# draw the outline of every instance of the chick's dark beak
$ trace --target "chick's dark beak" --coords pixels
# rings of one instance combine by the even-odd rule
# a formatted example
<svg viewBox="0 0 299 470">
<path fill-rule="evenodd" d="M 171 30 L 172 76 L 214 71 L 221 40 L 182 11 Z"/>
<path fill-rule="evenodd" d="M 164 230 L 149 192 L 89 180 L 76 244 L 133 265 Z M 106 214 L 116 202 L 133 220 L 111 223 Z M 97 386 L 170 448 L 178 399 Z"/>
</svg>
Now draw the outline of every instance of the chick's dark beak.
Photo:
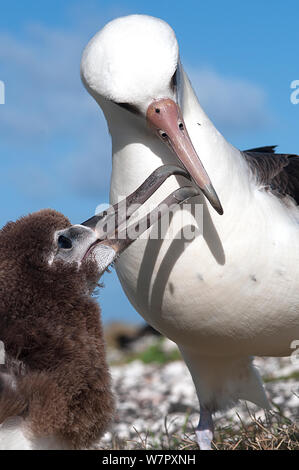
<svg viewBox="0 0 299 470">
<path fill-rule="evenodd" d="M 197 188 L 192 186 L 185 186 L 178 189 L 172 193 L 154 209 L 140 220 L 128 227 L 127 224 L 133 213 L 150 198 L 153 194 L 163 183 L 166 179 L 172 175 L 179 175 L 191 180 L 188 172 L 183 168 L 172 165 L 165 165 L 155 170 L 135 191 L 122 201 L 109 208 L 105 211 L 85 221 L 81 225 L 88 227 L 95 231 L 98 238 L 98 242 L 113 247 L 117 254 L 123 252 L 137 238 L 156 222 L 165 214 L 175 206 L 184 202 L 190 198 L 196 196 L 199 192 Z"/>
</svg>

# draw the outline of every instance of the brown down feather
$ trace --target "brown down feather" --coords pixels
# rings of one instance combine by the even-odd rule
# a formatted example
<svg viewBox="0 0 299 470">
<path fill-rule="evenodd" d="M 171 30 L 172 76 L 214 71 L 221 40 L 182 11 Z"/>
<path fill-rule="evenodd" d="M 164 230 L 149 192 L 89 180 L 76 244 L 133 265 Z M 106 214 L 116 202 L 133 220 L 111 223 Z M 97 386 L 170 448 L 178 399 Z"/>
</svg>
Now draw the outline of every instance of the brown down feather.
<svg viewBox="0 0 299 470">
<path fill-rule="evenodd" d="M 0 387 L 0 423 L 12 415 L 22 416 L 36 437 L 55 436 L 72 448 L 88 448 L 103 435 L 111 422 L 114 412 L 114 400 L 111 390 L 111 380 L 107 366 L 99 306 L 91 295 L 100 277 L 96 263 L 89 261 L 83 262 L 79 270 L 75 264 L 65 264 L 60 261 L 49 265 L 48 261 L 54 249 L 54 231 L 70 226 L 69 220 L 54 210 L 46 209 L 9 223 L 0 231 L 0 339 L 5 345 L 7 363 L 2 368 Z M 16 382 L 15 392 L 4 378 L 8 375 Z"/>
</svg>

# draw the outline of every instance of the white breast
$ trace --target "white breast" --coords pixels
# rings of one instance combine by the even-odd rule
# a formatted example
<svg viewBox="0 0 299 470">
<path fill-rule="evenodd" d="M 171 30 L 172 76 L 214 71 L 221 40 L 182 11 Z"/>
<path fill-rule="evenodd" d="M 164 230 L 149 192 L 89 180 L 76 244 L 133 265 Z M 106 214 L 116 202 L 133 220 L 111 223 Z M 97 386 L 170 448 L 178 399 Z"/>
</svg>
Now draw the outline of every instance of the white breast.
<svg viewBox="0 0 299 470">
<path fill-rule="evenodd" d="M 189 344 L 193 343 L 204 353 L 212 353 L 216 345 L 221 349 L 221 343 L 225 352 L 236 352 L 239 347 L 243 353 L 258 355 L 286 355 L 290 353 L 290 344 L 294 337 L 299 337 L 298 315 L 296 307 L 299 301 L 299 290 L 297 269 L 299 258 L 298 234 L 298 228 L 291 225 L 285 234 L 280 233 L 280 223 L 273 224 L 269 235 L 270 216 L 262 226 L 262 212 L 254 209 L 250 213 L 244 214 L 239 226 L 234 228 L 223 237 L 211 247 L 211 240 L 199 234 L 192 242 L 186 244 L 181 240 L 138 240 L 131 247 L 117 262 L 117 271 L 122 284 L 129 298 L 135 307 L 144 318 L 179 344 L 183 344 L 186 338 Z M 174 233 L 179 233 L 182 227 L 177 213 L 170 227 Z M 191 224 L 197 224 L 189 213 Z M 270 200 L 268 206 L 270 214 L 271 206 Z"/>
<path fill-rule="evenodd" d="M 224 207 L 224 216 L 219 216 L 204 203 L 204 216 L 203 235 L 199 233 L 192 242 L 188 243 L 178 239 L 150 240 L 138 240 L 117 260 L 116 269 L 125 292 L 137 311 L 150 323 L 182 346 L 187 340 L 190 347 L 192 343 L 204 354 L 229 354 L 290 355 L 290 344 L 294 337 L 299 337 L 299 323 L 297 309 L 299 302 L 299 258 L 298 211 L 293 207 L 288 208 L 276 197 L 264 191 L 260 191 L 251 183 L 241 160 L 235 165 L 232 159 L 239 158 L 237 150 L 230 146 L 209 122 L 195 109 L 189 110 L 185 119 L 194 144 L 209 174 Z M 156 138 L 146 135 L 146 146 L 142 141 L 138 129 L 134 128 L 137 137 L 126 143 L 126 135 L 129 125 L 123 129 L 123 135 L 115 134 L 111 126 L 113 141 L 113 169 L 111 185 L 111 202 L 115 203 L 118 197 L 126 195 L 135 189 L 152 171 L 163 163 L 175 163 L 174 157 Z M 171 233 L 178 234 L 185 225 L 198 225 L 188 208 L 183 223 L 178 214 L 173 218 L 170 228 Z M 155 205 L 180 184 L 173 176 L 151 199 Z M 198 118 L 203 125 L 197 126 Z"/>
</svg>

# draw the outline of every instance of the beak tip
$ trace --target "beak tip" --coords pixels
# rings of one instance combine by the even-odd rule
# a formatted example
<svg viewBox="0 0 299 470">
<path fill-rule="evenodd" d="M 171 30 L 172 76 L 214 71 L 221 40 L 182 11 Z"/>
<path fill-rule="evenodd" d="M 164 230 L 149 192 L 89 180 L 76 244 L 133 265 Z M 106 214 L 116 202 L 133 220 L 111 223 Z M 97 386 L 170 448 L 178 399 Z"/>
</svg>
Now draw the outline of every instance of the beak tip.
<svg viewBox="0 0 299 470">
<path fill-rule="evenodd" d="M 204 195 L 208 200 L 212 206 L 216 211 L 219 215 L 223 215 L 224 212 L 222 206 L 215 190 L 212 185 L 213 184 L 209 184 L 202 188 L 201 189 L 201 190 Z"/>
<path fill-rule="evenodd" d="M 222 206 L 219 200 L 218 203 L 219 201 L 218 205 L 214 206 L 214 208 L 217 212 L 219 215 L 223 215 L 224 213 L 223 207 Z"/>
<path fill-rule="evenodd" d="M 216 211 L 219 215 L 223 215 L 224 213 L 223 207 L 222 206 L 219 200 L 215 203 L 211 203 L 212 206 Z"/>
</svg>

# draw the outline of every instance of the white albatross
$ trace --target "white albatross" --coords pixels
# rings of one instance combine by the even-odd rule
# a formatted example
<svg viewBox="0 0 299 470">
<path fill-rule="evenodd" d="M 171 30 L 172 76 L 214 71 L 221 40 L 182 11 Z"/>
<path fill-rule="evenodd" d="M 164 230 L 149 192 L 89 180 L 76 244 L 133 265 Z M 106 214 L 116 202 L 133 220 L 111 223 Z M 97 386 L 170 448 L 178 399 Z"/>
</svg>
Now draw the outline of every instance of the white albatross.
<svg viewBox="0 0 299 470">
<path fill-rule="evenodd" d="M 191 206 L 185 206 L 183 223 L 180 213 L 174 214 L 168 232 L 159 240 L 147 238 L 137 240 L 117 261 L 116 269 L 124 291 L 135 308 L 152 326 L 177 343 L 192 376 L 200 404 L 201 416 L 196 432 L 200 449 L 210 449 L 213 432 L 212 413 L 230 407 L 240 399 L 250 401 L 266 409 L 269 405 L 258 371 L 253 367 L 252 356 L 289 356 L 293 351 L 290 344 L 299 337 L 299 210 L 299 158 L 294 155 L 275 155 L 271 146 L 243 153 L 228 143 L 211 122 L 201 107 L 180 61 L 177 40 L 171 27 L 160 19 L 142 15 L 133 15 L 113 20 L 93 37 L 84 51 L 81 66 L 81 74 L 84 85 L 102 108 L 112 137 L 113 165 L 111 184 L 111 204 L 130 193 L 157 167 L 181 161 L 212 205 L 201 195 L 194 198 Z M 172 177 L 151 199 L 156 205 L 166 194 L 184 183 L 178 178 Z M 195 218 L 195 206 L 203 203 L 203 231 L 198 226 L 200 221 Z M 187 225 L 196 228 L 194 238 L 188 242 L 181 235 Z"/>
</svg>

